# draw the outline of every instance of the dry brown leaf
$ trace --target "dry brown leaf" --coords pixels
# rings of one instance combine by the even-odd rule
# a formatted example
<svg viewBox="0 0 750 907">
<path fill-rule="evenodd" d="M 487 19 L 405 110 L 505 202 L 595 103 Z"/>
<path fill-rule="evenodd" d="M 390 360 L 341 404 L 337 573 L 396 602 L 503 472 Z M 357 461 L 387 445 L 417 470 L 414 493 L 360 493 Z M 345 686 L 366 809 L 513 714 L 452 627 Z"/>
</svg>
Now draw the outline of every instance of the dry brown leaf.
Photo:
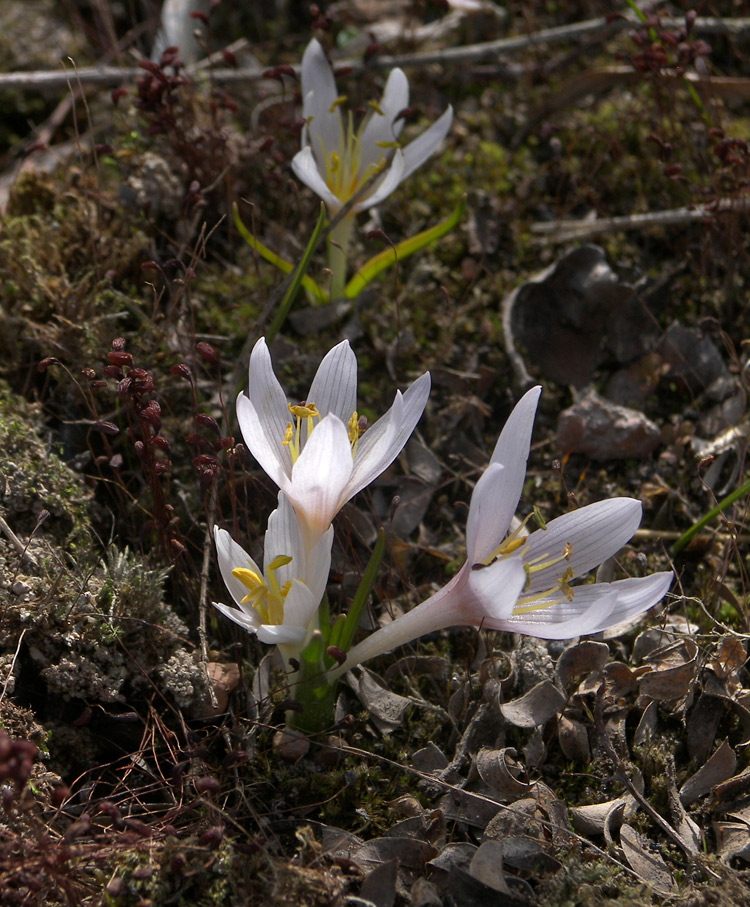
<svg viewBox="0 0 750 907">
<path fill-rule="evenodd" d="M 673 892 L 674 882 L 672 875 L 663 858 L 659 855 L 653 842 L 639 834 L 628 825 L 623 825 L 620 831 L 620 842 L 627 861 L 638 876 L 658 894 L 667 897 Z"/>
<path fill-rule="evenodd" d="M 485 829 L 490 821 L 500 811 L 500 805 L 494 803 L 486 797 L 459 790 L 452 790 L 440 799 L 437 805 L 448 821 L 458 821 L 477 828 Z"/>
<path fill-rule="evenodd" d="M 745 822 L 735 822 L 715 821 L 713 826 L 716 842 L 717 851 L 722 862 L 729 863 L 732 859 L 739 858 L 750 863 L 750 829 Z"/>
<path fill-rule="evenodd" d="M 688 805 L 711 791 L 724 781 L 731 777 L 736 768 L 737 759 L 733 749 L 729 746 L 728 741 L 724 741 L 703 766 L 696 771 L 683 785 L 680 790 L 680 798 L 683 805 Z"/>
<path fill-rule="evenodd" d="M 526 796 L 532 788 L 530 784 L 517 780 L 523 768 L 515 761 L 516 751 L 513 747 L 495 750 L 483 747 L 476 755 L 475 762 L 479 776 L 490 789 L 495 797 L 502 802 L 512 802 Z"/>
<path fill-rule="evenodd" d="M 690 711 L 687 721 L 687 736 L 688 754 L 691 759 L 700 766 L 708 759 L 714 744 L 719 725 L 725 710 L 723 699 L 706 694 L 705 690 L 698 699 L 695 705 Z"/>
<path fill-rule="evenodd" d="M 556 679 L 563 690 L 569 690 L 573 683 L 589 674 L 602 670 L 610 655 L 609 647 L 603 643 L 589 640 L 585 640 L 565 649 L 558 659 L 555 672 Z"/>
<path fill-rule="evenodd" d="M 579 721 L 564 714 L 558 720 L 558 737 L 561 749 L 566 758 L 575 762 L 588 762 L 590 758 L 590 749 L 587 728 Z"/>
<path fill-rule="evenodd" d="M 362 883 L 359 895 L 362 900 L 371 903 L 376 907 L 393 907 L 396 897 L 396 888 L 398 877 L 399 859 L 395 858 L 384 862 L 374 868 L 368 873 Z"/>
<path fill-rule="evenodd" d="M 618 700 L 632 693 L 636 688 L 637 684 L 635 675 L 629 666 L 621 662 L 609 662 L 603 669 L 606 686 L 606 690 L 605 695 L 612 700 Z"/>
<path fill-rule="evenodd" d="M 382 686 L 377 680 L 374 674 L 365 668 L 360 668 L 361 672 L 354 689 L 378 730 L 384 734 L 388 734 L 400 726 L 406 708 L 413 704 L 411 700 L 393 693 Z"/>
<path fill-rule="evenodd" d="M 422 870 L 427 863 L 437 855 L 437 849 L 427 842 L 407 837 L 384 836 L 367 842 L 351 855 L 351 859 L 367 873 L 383 863 L 398 859 L 400 864 L 410 869 Z"/>
<path fill-rule="evenodd" d="M 496 891 L 508 894 L 509 890 L 503 871 L 503 842 L 496 840 L 487 840 L 482 843 L 474 854 L 469 867 L 469 873 L 476 879 Z"/>
<path fill-rule="evenodd" d="M 750 769 L 749 769 L 715 786 L 713 792 L 717 799 L 726 799 L 735 798 L 745 794 L 750 790 Z"/>
<path fill-rule="evenodd" d="M 518 699 L 501 705 L 501 711 L 506 720 L 515 726 L 525 728 L 533 728 L 544 724 L 561 711 L 567 699 L 551 681 L 542 681 Z"/>
<path fill-rule="evenodd" d="M 627 797 L 620 797 L 615 800 L 571 808 L 570 813 L 573 826 L 579 833 L 586 835 L 604 835 L 605 826 L 610 823 L 614 825 L 621 824 L 627 802 Z"/>
<path fill-rule="evenodd" d="M 434 857 L 427 864 L 430 869 L 437 870 L 442 874 L 450 874 L 459 868 L 468 870 L 477 848 L 475 845 L 467 843 L 452 843 L 447 845 Z"/>
<path fill-rule="evenodd" d="M 542 817 L 540 813 L 539 803 L 535 798 L 531 797 L 518 800 L 506 808 L 500 810 L 485 828 L 484 834 L 487 839 L 502 840 L 514 835 L 522 834 L 539 836 L 543 834 L 543 827 L 539 821 Z"/>
<path fill-rule="evenodd" d="M 640 676 L 640 693 L 660 702 L 672 702 L 681 699 L 687 695 L 696 676 L 698 664 L 697 660 L 698 648 L 693 640 L 685 639 L 649 655 L 645 660 L 653 665 L 653 671 Z"/>
</svg>

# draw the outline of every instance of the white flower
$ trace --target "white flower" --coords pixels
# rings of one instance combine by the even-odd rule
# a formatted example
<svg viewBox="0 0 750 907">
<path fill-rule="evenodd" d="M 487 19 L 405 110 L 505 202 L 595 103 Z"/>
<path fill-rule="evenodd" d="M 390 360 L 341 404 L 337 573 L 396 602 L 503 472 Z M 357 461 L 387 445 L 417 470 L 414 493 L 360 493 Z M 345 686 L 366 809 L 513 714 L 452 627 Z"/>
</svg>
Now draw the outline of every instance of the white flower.
<svg viewBox="0 0 750 907">
<path fill-rule="evenodd" d="M 341 342 L 324 357 L 317 371 L 305 403 L 297 406 L 290 404 L 274 373 L 266 341 L 261 337 L 250 356 L 248 392 L 238 395 L 237 414 L 244 440 L 256 460 L 292 503 L 305 531 L 315 534 L 326 531 L 339 509 L 355 494 L 370 483 L 388 467 L 400 452 L 421 416 L 429 396 L 430 376 L 426 373 L 416 380 L 403 395 L 397 390 L 392 408 L 361 435 L 356 408 L 356 358 L 347 341 Z"/>
<path fill-rule="evenodd" d="M 227 588 L 236 604 L 236 608 L 214 602 L 214 606 L 226 616 L 250 632 L 255 633 L 263 643 L 278 644 L 287 659 L 300 651 L 318 625 L 318 608 L 325 592 L 330 566 L 333 528 L 320 535 L 312 548 L 307 550 L 295 512 L 288 500 L 280 493 L 278 507 L 270 516 L 264 542 L 264 565 L 262 570 L 226 530 L 215 527 L 214 534 L 220 572 Z"/>
<path fill-rule="evenodd" d="M 340 108 L 345 98 L 338 96 L 333 72 L 318 41 L 312 38 L 302 58 L 301 79 L 305 125 L 302 136 L 302 150 L 295 155 L 291 165 L 297 177 L 323 199 L 331 215 L 337 213 L 369 178 L 378 175 L 363 198 L 354 205 L 353 211 L 364 210 L 380 203 L 392 193 L 400 183 L 430 157 L 449 131 L 452 120 L 452 110 L 450 106 L 433 125 L 402 150 L 397 142 L 405 121 L 397 115 L 409 106 L 409 82 L 401 69 L 391 70 L 380 104 L 372 103 L 372 111 L 355 132 L 350 112 L 345 123 Z"/>
<path fill-rule="evenodd" d="M 631 538 L 641 521 L 641 502 L 630 498 L 615 498 L 583 507 L 560 517 L 526 536 L 523 523 L 514 531 L 509 531 L 523 486 L 535 412 L 541 387 L 530 390 L 513 410 L 499 438 L 488 467 L 473 490 L 467 525 L 467 561 L 455 577 L 433 596 L 351 649 L 342 670 L 436 630 L 459 625 L 479 626 L 550 639 L 565 639 L 598 632 L 634 617 L 656 604 L 666 593 L 672 580 L 672 572 L 613 582 L 573 585 L 573 581 L 613 555 Z"/>
</svg>

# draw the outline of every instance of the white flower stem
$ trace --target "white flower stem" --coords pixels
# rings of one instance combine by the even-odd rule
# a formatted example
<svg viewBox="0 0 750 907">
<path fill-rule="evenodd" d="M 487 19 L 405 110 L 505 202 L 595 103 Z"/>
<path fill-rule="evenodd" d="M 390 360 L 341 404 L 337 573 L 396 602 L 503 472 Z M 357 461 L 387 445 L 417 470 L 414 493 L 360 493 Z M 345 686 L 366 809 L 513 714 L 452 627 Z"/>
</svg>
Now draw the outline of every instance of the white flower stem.
<svg viewBox="0 0 750 907">
<path fill-rule="evenodd" d="M 345 216 L 331 231 L 328 238 L 328 253 L 329 267 L 331 271 L 330 299 L 334 302 L 343 297 L 346 281 L 348 258 L 348 250 L 353 230 L 356 215 L 352 212 Z"/>
</svg>

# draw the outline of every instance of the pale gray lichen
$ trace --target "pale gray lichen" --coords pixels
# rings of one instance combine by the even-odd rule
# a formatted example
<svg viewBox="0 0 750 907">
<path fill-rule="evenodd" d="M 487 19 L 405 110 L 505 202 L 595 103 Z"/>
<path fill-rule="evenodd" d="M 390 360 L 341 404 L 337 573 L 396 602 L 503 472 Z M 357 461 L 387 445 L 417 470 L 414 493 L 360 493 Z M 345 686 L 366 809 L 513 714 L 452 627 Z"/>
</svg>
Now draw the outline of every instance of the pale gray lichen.
<svg viewBox="0 0 750 907">
<path fill-rule="evenodd" d="M 182 648 L 176 651 L 158 671 L 161 681 L 161 688 L 163 692 L 168 693 L 179 707 L 191 711 L 196 709 L 206 702 L 208 691 L 207 681 L 204 669 L 193 654 Z"/>
</svg>

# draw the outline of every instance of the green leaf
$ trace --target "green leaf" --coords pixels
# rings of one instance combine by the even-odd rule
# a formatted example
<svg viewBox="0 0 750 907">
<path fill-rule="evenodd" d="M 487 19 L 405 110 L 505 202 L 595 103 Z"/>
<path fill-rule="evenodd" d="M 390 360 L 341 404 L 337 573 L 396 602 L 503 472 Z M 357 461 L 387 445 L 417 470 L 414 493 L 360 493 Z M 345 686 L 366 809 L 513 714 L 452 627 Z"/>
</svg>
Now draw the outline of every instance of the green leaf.
<svg viewBox="0 0 750 907">
<path fill-rule="evenodd" d="M 685 547 L 700 530 L 723 511 L 736 501 L 745 495 L 750 491 L 750 479 L 748 479 L 738 488 L 725 498 L 715 507 L 694 524 L 691 528 L 678 539 L 673 546 L 673 552 L 676 554 Z"/>
<path fill-rule="evenodd" d="M 325 209 L 322 203 L 320 217 L 300 263 L 295 272 L 295 265 L 278 255 L 255 238 L 243 223 L 240 217 L 236 202 L 233 206 L 233 215 L 235 224 L 240 234 L 247 244 L 263 258 L 285 274 L 296 274 L 280 308 L 282 310 L 292 290 L 296 293 L 300 284 L 304 287 L 306 291 L 317 303 L 322 304 L 328 302 L 328 295 L 306 272 L 312 252 L 316 245 L 325 220 Z"/>
<path fill-rule="evenodd" d="M 385 531 L 381 528 L 372 554 L 362 579 L 353 600 L 342 629 L 338 647 L 347 652 L 351 646 L 359 621 L 362 610 L 372 589 L 385 549 Z"/>
<path fill-rule="evenodd" d="M 430 245 L 441 238 L 458 224 L 464 213 L 466 206 L 466 197 L 464 196 L 448 219 L 433 227 L 403 241 L 394 247 L 383 251 L 371 259 L 361 268 L 357 272 L 345 287 L 344 296 L 349 299 L 356 299 L 365 288 L 377 275 L 397 262 L 402 261 L 416 252 Z"/>
</svg>

